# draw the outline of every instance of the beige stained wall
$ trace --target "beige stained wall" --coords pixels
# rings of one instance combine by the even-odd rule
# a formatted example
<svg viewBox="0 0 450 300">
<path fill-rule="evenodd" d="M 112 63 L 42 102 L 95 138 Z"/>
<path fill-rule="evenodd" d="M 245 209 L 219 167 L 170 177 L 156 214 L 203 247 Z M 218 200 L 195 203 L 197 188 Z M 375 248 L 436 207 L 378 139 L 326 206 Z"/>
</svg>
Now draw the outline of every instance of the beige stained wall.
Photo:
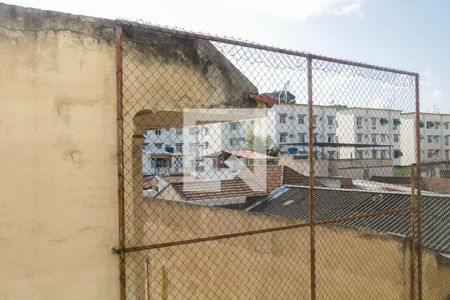
<svg viewBox="0 0 450 300">
<path fill-rule="evenodd" d="M 116 119 L 114 29 L 105 27 L 105 21 L 0 4 L 0 254 L 0 299 L 118 299 L 118 257 L 110 250 L 118 245 L 117 198 Z"/>
<path fill-rule="evenodd" d="M 140 288 L 144 295 L 152 299 L 160 299 L 163 293 L 163 287 L 170 299 L 308 299 L 310 291 L 310 276 L 309 226 L 296 229 L 185 245 L 134 253 L 128 256 L 146 266 L 147 279 Z M 316 227 L 317 287 L 317 299 L 410 299 L 410 269 L 409 240 L 368 230 L 359 230 L 336 225 L 322 225 Z M 148 229 L 155 233 L 150 238 L 150 243 L 162 243 L 175 240 L 186 240 L 204 237 L 283 226 L 295 223 L 290 220 L 217 208 L 210 208 L 171 201 L 153 199 L 148 201 L 149 207 L 148 215 L 151 222 L 147 222 Z M 424 299 L 445 299 L 450 293 L 450 261 L 426 249 L 424 255 Z M 166 275 L 165 282 L 161 274 L 164 268 Z"/>
</svg>

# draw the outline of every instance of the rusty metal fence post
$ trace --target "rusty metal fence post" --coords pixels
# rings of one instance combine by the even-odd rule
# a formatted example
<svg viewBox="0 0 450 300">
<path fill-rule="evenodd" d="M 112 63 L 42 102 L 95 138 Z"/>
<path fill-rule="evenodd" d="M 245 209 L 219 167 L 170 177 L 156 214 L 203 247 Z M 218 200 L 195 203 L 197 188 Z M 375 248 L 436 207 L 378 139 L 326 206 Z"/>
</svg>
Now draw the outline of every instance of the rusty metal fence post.
<svg viewBox="0 0 450 300">
<path fill-rule="evenodd" d="M 314 300 L 316 299 L 316 260 L 315 237 L 315 215 L 314 192 L 314 176 L 315 178 L 314 169 L 314 131 L 313 96 L 313 89 L 312 66 L 312 57 L 308 55 L 307 60 L 307 75 L 308 97 L 308 108 L 309 152 L 309 203 L 310 207 L 309 211 L 310 237 L 310 255 L 311 263 L 310 269 L 311 291 L 311 299 Z"/>
<path fill-rule="evenodd" d="M 117 103 L 116 107 L 117 111 L 117 150 L 118 172 L 118 214 L 119 236 L 119 248 L 121 249 L 125 248 L 124 203 L 124 165 L 123 142 L 123 81 L 122 74 L 123 76 L 122 67 L 122 25 L 117 24 L 115 29 L 116 31 L 115 42 L 116 64 L 116 97 Z M 120 282 L 120 299 L 126 299 L 126 273 L 125 253 L 121 252 L 119 256 L 120 263 L 119 268 L 120 276 L 119 274 Z"/>
<path fill-rule="evenodd" d="M 411 168 L 411 196 L 410 219 L 410 235 L 411 233 L 410 242 L 410 296 L 412 300 L 414 300 L 416 293 L 415 289 L 416 289 L 415 283 L 416 279 L 415 280 L 416 256 L 416 236 L 415 231 L 416 213 L 416 195 L 415 197 L 416 189 L 416 165 L 412 163 Z"/>
<path fill-rule="evenodd" d="M 417 249 L 418 247 L 417 256 L 417 275 L 418 297 L 419 300 L 423 300 L 423 252 L 422 254 L 423 246 L 423 226 L 422 221 L 423 213 L 422 208 L 421 185 L 421 158 L 420 135 L 420 86 L 419 88 L 420 81 L 419 76 L 417 73 L 415 76 L 416 120 L 416 163 L 415 178 L 415 182 L 417 193 L 416 199 L 417 211 Z"/>
</svg>

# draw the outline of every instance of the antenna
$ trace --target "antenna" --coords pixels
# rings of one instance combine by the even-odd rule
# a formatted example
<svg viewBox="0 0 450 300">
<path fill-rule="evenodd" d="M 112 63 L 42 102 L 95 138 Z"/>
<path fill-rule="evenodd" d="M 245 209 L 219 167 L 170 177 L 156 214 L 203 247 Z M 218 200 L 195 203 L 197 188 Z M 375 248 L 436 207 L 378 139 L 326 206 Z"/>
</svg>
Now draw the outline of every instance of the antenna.
<svg viewBox="0 0 450 300">
<path fill-rule="evenodd" d="M 281 102 L 281 96 L 284 95 L 284 102 L 287 103 L 288 97 L 288 92 L 290 85 L 290 80 L 288 80 L 285 84 L 282 90 L 283 91 L 280 91 L 278 99 L 279 101 L 279 105 Z"/>
</svg>

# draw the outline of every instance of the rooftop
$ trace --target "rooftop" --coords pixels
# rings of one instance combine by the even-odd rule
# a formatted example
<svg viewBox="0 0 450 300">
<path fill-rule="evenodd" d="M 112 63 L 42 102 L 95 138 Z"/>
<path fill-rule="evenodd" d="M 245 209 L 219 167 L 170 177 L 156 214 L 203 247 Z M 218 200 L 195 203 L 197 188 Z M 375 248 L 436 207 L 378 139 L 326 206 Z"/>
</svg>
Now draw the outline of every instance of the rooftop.
<svg viewBox="0 0 450 300">
<path fill-rule="evenodd" d="M 395 192 L 379 192 L 341 189 L 315 188 L 316 221 L 322 221 L 329 220 L 361 214 L 400 208 L 410 208 L 411 195 L 407 193 Z M 436 195 L 423 195 L 423 228 L 424 246 L 434 251 L 450 254 L 450 196 Z M 262 200 L 249 207 L 247 211 L 260 213 L 288 218 L 307 220 L 309 216 L 309 187 L 283 186 L 270 194 Z M 406 237 L 410 235 L 410 211 L 405 211 L 381 216 L 362 218 L 339 222 L 340 224 L 353 227 L 370 229 L 382 232 Z"/>
<path fill-rule="evenodd" d="M 176 182 L 172 182 L 171 185 L 187 199 L 185 200 L 191 201 L 223 198 L 240 197 L 247 197 L 264 196 L 268 194 L 266 191 L 259 191 L 256 185 L 248 184 L 239 178 L 236 178 L 231 180 L 213 181 L 192 181 L 185 185 L 182 181 Z"/>
</svg>

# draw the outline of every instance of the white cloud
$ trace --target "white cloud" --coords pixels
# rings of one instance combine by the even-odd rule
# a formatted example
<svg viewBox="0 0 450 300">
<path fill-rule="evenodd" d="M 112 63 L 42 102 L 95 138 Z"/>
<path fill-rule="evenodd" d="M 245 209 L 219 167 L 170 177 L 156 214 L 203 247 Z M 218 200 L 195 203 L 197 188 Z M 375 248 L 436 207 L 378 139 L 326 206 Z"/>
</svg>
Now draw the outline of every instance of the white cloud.
<svg viewBox="0 0 450 300">
<path fill-rule="evenodd" d="M 363 16 L 361 9 L 366 0 L 279 0 L 275 2 L 272 0 L 259 0 L 261 1 L 252 0 L 244 2 L 249 11 L 260 13 L 267 16 L 288 18 L 294 20 L 305 20 L 316 17 L 327 15 L 354 15 Z"/>
<path fill-rule="evenodd" d="M 443 95 L 443 94 L 442 90 L 438 89 L 436 89 L 432 91 L 431 97 L 434 99 L 441 99 Z"/>
</svg>

